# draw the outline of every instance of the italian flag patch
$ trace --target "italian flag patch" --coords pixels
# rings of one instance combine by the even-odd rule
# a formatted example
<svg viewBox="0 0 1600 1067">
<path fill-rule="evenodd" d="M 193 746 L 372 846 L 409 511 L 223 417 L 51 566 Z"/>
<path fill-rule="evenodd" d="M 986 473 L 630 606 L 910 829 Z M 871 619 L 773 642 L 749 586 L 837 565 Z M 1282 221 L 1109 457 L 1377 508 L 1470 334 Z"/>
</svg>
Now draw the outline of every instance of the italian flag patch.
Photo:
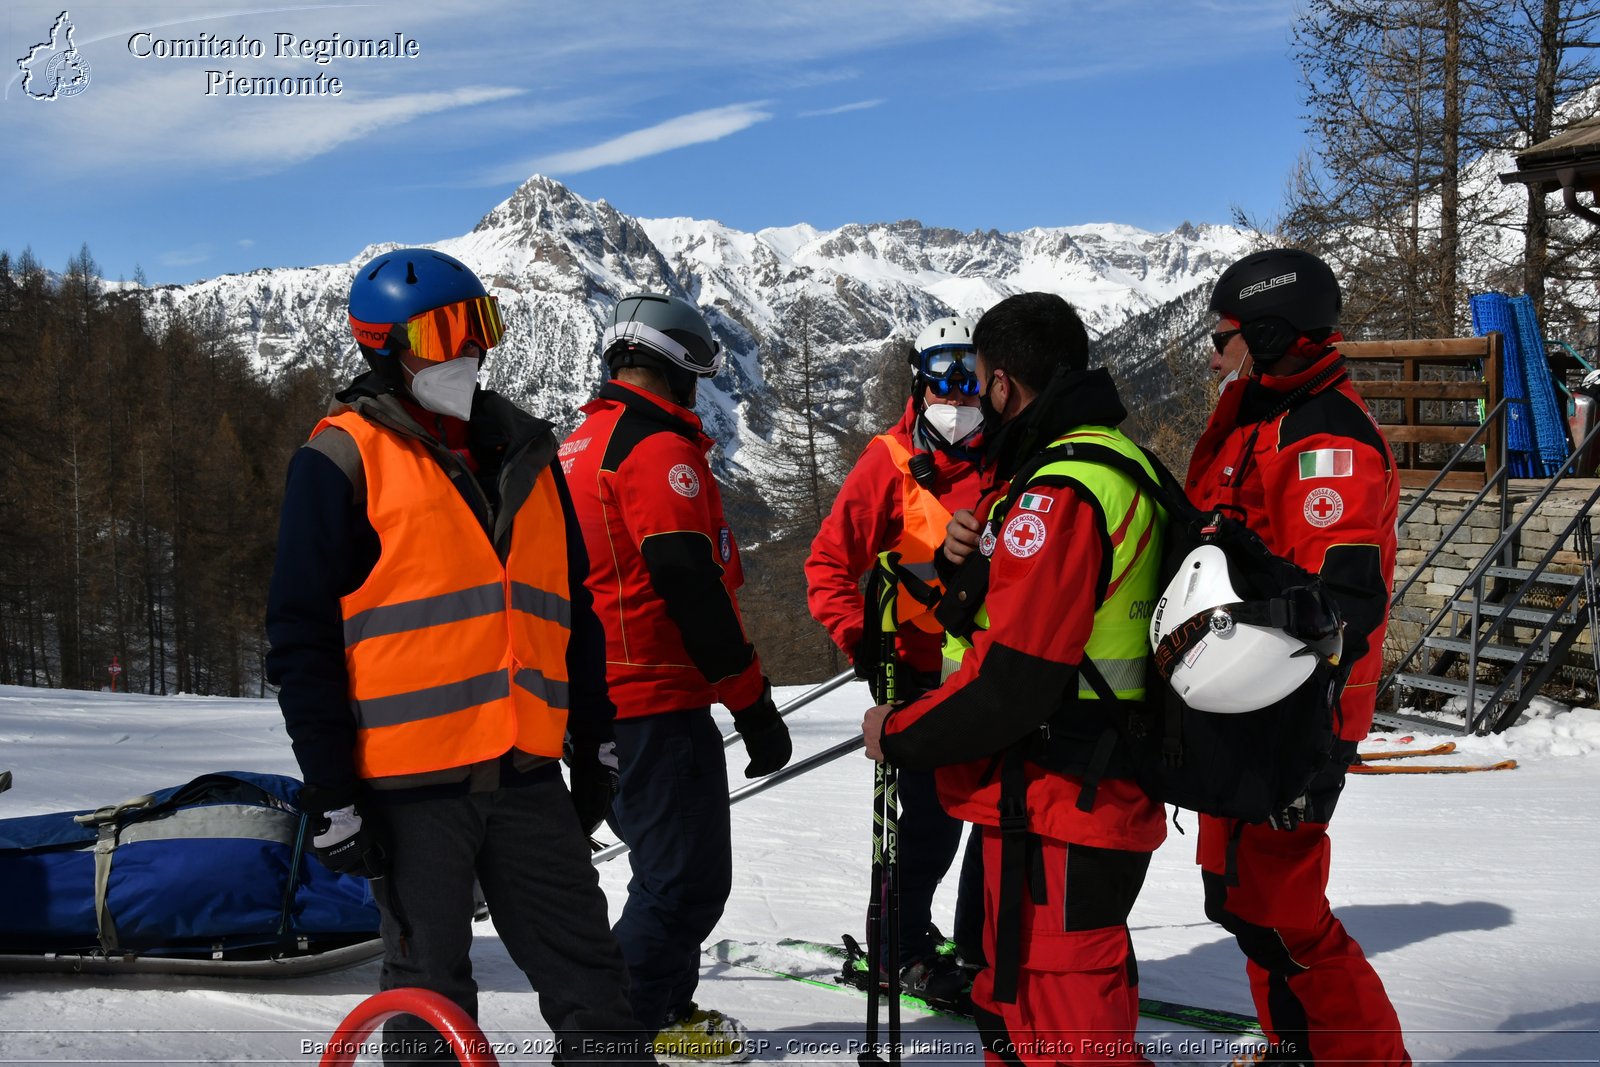
<svg viewBox="0 0 1600 1067">
<path fill-rule="evenodd" d="M 1053 505 L 1053 497 L 1034 493 L 1025 493 L 1018 499 L 1018 504 L 1022 509 L 1041 513 L 1048 513 Z"/>
<path fill-rule="evenodd" d="M 1349 449 L 1324 449 L 1298 453 L 1299 480 L 1332 477 L 1350 477 L 1353 472 L 1353 452 Z"/>
</svg>

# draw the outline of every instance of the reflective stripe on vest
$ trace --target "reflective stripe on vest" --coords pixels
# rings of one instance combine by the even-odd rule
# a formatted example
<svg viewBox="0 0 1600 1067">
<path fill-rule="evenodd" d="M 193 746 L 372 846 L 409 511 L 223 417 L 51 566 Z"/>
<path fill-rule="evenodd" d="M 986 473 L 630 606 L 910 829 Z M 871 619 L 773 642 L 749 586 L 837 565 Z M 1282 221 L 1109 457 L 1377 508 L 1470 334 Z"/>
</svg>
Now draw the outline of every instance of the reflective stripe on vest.
<svg viewBox="0 0 1600 1067">
<path fill-rule="evenodd" d="M 381 543 L 378 561 L 362 586 L 341 599 L 350 705 L 357 724 L 356 767 L 367 778 L 426 773 L 495 758 L 514 747 L 532 755 L 560 757 L 569 701 L 566 653 L 571 627 L 566 525 L 552 471 L 542 470 L 513 524 L 507 562 L 503 565 L 474 513 L 424 443 L 378 427 L 352 411 L 319 422 L 312 436 L 333 425 L 350 434 L 361 455 L 367 487 L 367 516 Z"/>
<path fill-rule="evenodd" d="M 1119 699 L 1138 699 L 1144 695 L 1150 610 L 1159 591 L 1162 538 L 1159 508 L 1126 477 L 1109 467 L 1084 460 L 1060 459 L 1041 466 L 1032 478 L 1069 477 L 1093 495 L 1107 521 L 1112 554 L 1105 599 L 1095 613 L 1084 656 L 1095 664 Z M 1149 468 L 1138 447 L 1117 430 L 1100 427 L 1076 429 L 1056 439 L 1055 444 L 1081 441 L 1110 447 Z M 947 634 L 943 650 L 942 677 L 947 678 L 957 670 L 972 642 Z M 1086 679 L 1079 677 L 1079 699 L 1099 699 Z M 985 606 L 978 611 L 975 626 L 987 630 L 990 620 Z"/>
<path fill-rule="evenodd" d="M 900 472 L 900 508 L 902 530 L 899 540 L 886 549 L 900 553 L 900 564 L 921 580 L 937 588 L 939 584 L 934 565 L 934 555 L 945 539 L 951 515 L 934 493 L 917 482 L 910 470 L 911 453 L 894 435 L 884 434 L 874 439 L 884 445 L 894 465 Z M 900 624 L 910 624 L 928 633 L 940 633 L 943 629 L 933 616 L 931 607 L 923 605 L 899 584 L 895 617 Z"/>
</svg>

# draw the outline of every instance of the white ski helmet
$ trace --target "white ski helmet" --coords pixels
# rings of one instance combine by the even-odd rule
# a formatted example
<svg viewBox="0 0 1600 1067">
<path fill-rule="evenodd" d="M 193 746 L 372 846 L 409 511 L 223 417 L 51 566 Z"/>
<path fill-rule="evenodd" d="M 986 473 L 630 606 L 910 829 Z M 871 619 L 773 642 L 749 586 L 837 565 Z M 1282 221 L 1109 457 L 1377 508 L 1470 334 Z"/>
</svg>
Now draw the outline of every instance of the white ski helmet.
<svg viewBox="0 0 1600 1067">
<path fill-rule="evenodd" d="M 934 349 L 949 347 L 973 348 L 972 336 L 974 325 L 970 319 L 954 316 L 950 316 L 934 320 L 918 334 L 915 343 L 915 349 L 918 354 Z"/>
<path fill-rule="evenodd" d="M 1336 660 L 1343 644 L 1337 631 L 1312 645 L 1285 632 L 1286 610 L 1281 602 L 1245 602 L 1230 581 L 1227 556 L 1218 546 L 1204 543 L 1189 553 L 1164 591 L 1151 617 L 1150 638 L 1160 672 L 1176 693 L 1192 709 L 1216 713 L 1242 713 L 1262 709 L 1290 695 L 1304 683 L 1322 660 Z"/>
</svg>

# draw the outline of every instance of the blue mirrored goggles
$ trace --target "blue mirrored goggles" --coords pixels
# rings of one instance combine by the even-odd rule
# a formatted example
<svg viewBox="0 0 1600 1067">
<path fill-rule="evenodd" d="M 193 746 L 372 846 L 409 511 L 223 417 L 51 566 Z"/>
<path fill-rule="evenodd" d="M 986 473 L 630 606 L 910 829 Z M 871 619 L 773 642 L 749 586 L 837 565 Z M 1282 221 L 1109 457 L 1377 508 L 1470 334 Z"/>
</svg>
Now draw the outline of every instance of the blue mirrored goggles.
<svg viewBox="0 0 1600 1067">
<path fill-rule="evenodd" d="M 979 384 L 975 377 L 960 376 L 951 378 L 935 379 L 924 379 L 928 388 L 932 390 L 934 395 L 942 399 L 949 396 L 953 391 L 965 396 L 973 396 L 979 393 Z"/>
<path fill-rule="evenodd" d="M 921 375 L 937 397 L 944 398 L 956 391 L 965 396 L 973 396 L 979 392 L 979 384 L 976 377 L 976 350 L 968 346 L 945 346 L 926 350 L 919 354 L 919 364 Z"/>
<path fill-rule="evenodd" d="M 969 346 L 942 346 L 925 350 L 919 354 L 920 366 L 924 376 L 933 379 L 949 378 L 958 366 L 968 379 L 976 375 L 976 350 Z"/>
</svg>

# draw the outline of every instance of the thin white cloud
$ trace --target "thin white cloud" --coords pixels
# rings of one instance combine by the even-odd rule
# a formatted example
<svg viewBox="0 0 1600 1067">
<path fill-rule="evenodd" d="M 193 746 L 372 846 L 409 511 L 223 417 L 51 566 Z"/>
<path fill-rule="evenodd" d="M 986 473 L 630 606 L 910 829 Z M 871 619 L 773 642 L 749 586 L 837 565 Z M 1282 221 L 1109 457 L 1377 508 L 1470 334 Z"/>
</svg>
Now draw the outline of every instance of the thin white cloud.
<svg viewBox="0 0 1600 1067">
<path fill-rule="evenodd" d="M 307 107 L 284 106 L 263 108 L 247 121 L 241 121 L 213 134 L 213 143 L 202 147 L 204 152 L 237 163 L 277 169 L 318 156 L 384 128 L 398 126 L 427 115 L 508 99 L 522 94 L 525 90 L 506 87 L 464 87 L 446 91 L 404 94 L 328 107 L 314 101 Z"/>
<path fill-rule="evenodd" d="M 205 262 L 211 258 L 212 250 L 208 244 L 196 244 L 181 248 L 169 250 L 160 254 L 157 259 L 161 265 L 171 267 L 184 267 L 196 265 Z"/>
<path fill-rule="evenodd" d="M 232 175 L 274 173 L 426 116 L 459 111 L 524 95 L 524 89 L 499 86 L 462 86 L 450 89 L 388 95 L 347 93 L 341 97 L 261 96 L 246 99 L 205 97 L 200 70 L 153 74 L 125 86 L 118 92 L 86 94 L 72 110 L 38 108 L 22 114 L 37 131 L 26 139 L 37 144 L 52 132 L 56 162 L 65 159 L 99 173 L 110 159 L 118 170 L 171 167 L 175 145 L 180 145 L 188 164 L 227 166 Z M 267 65 L 263 73 L 278 76 L 284 67 Z M 45 120 L 60 120 L 53 131 Z"/>
<path fill-rule="evenodd" d="M 804 111 L 797 113 L 797 118 L 809 118 L 829 116 L 851 112 L 871 109 L 879 106 L 885 102 L 884 97 L 842 104 L 831 108 Z"/>
<path fill-rule="evenodd" d="M 537 159 L 496 169 L 490 182 L 521 180 L 534 173 L 569 175 L 607 166 L 622 164 L 687 146 L 719 140 L 774 117 L 763 108 L 764 101 L 731 105 L 681 115 L 649 127 L 634 131 L 592 146 L 547 155 Z"/>
</svg>

